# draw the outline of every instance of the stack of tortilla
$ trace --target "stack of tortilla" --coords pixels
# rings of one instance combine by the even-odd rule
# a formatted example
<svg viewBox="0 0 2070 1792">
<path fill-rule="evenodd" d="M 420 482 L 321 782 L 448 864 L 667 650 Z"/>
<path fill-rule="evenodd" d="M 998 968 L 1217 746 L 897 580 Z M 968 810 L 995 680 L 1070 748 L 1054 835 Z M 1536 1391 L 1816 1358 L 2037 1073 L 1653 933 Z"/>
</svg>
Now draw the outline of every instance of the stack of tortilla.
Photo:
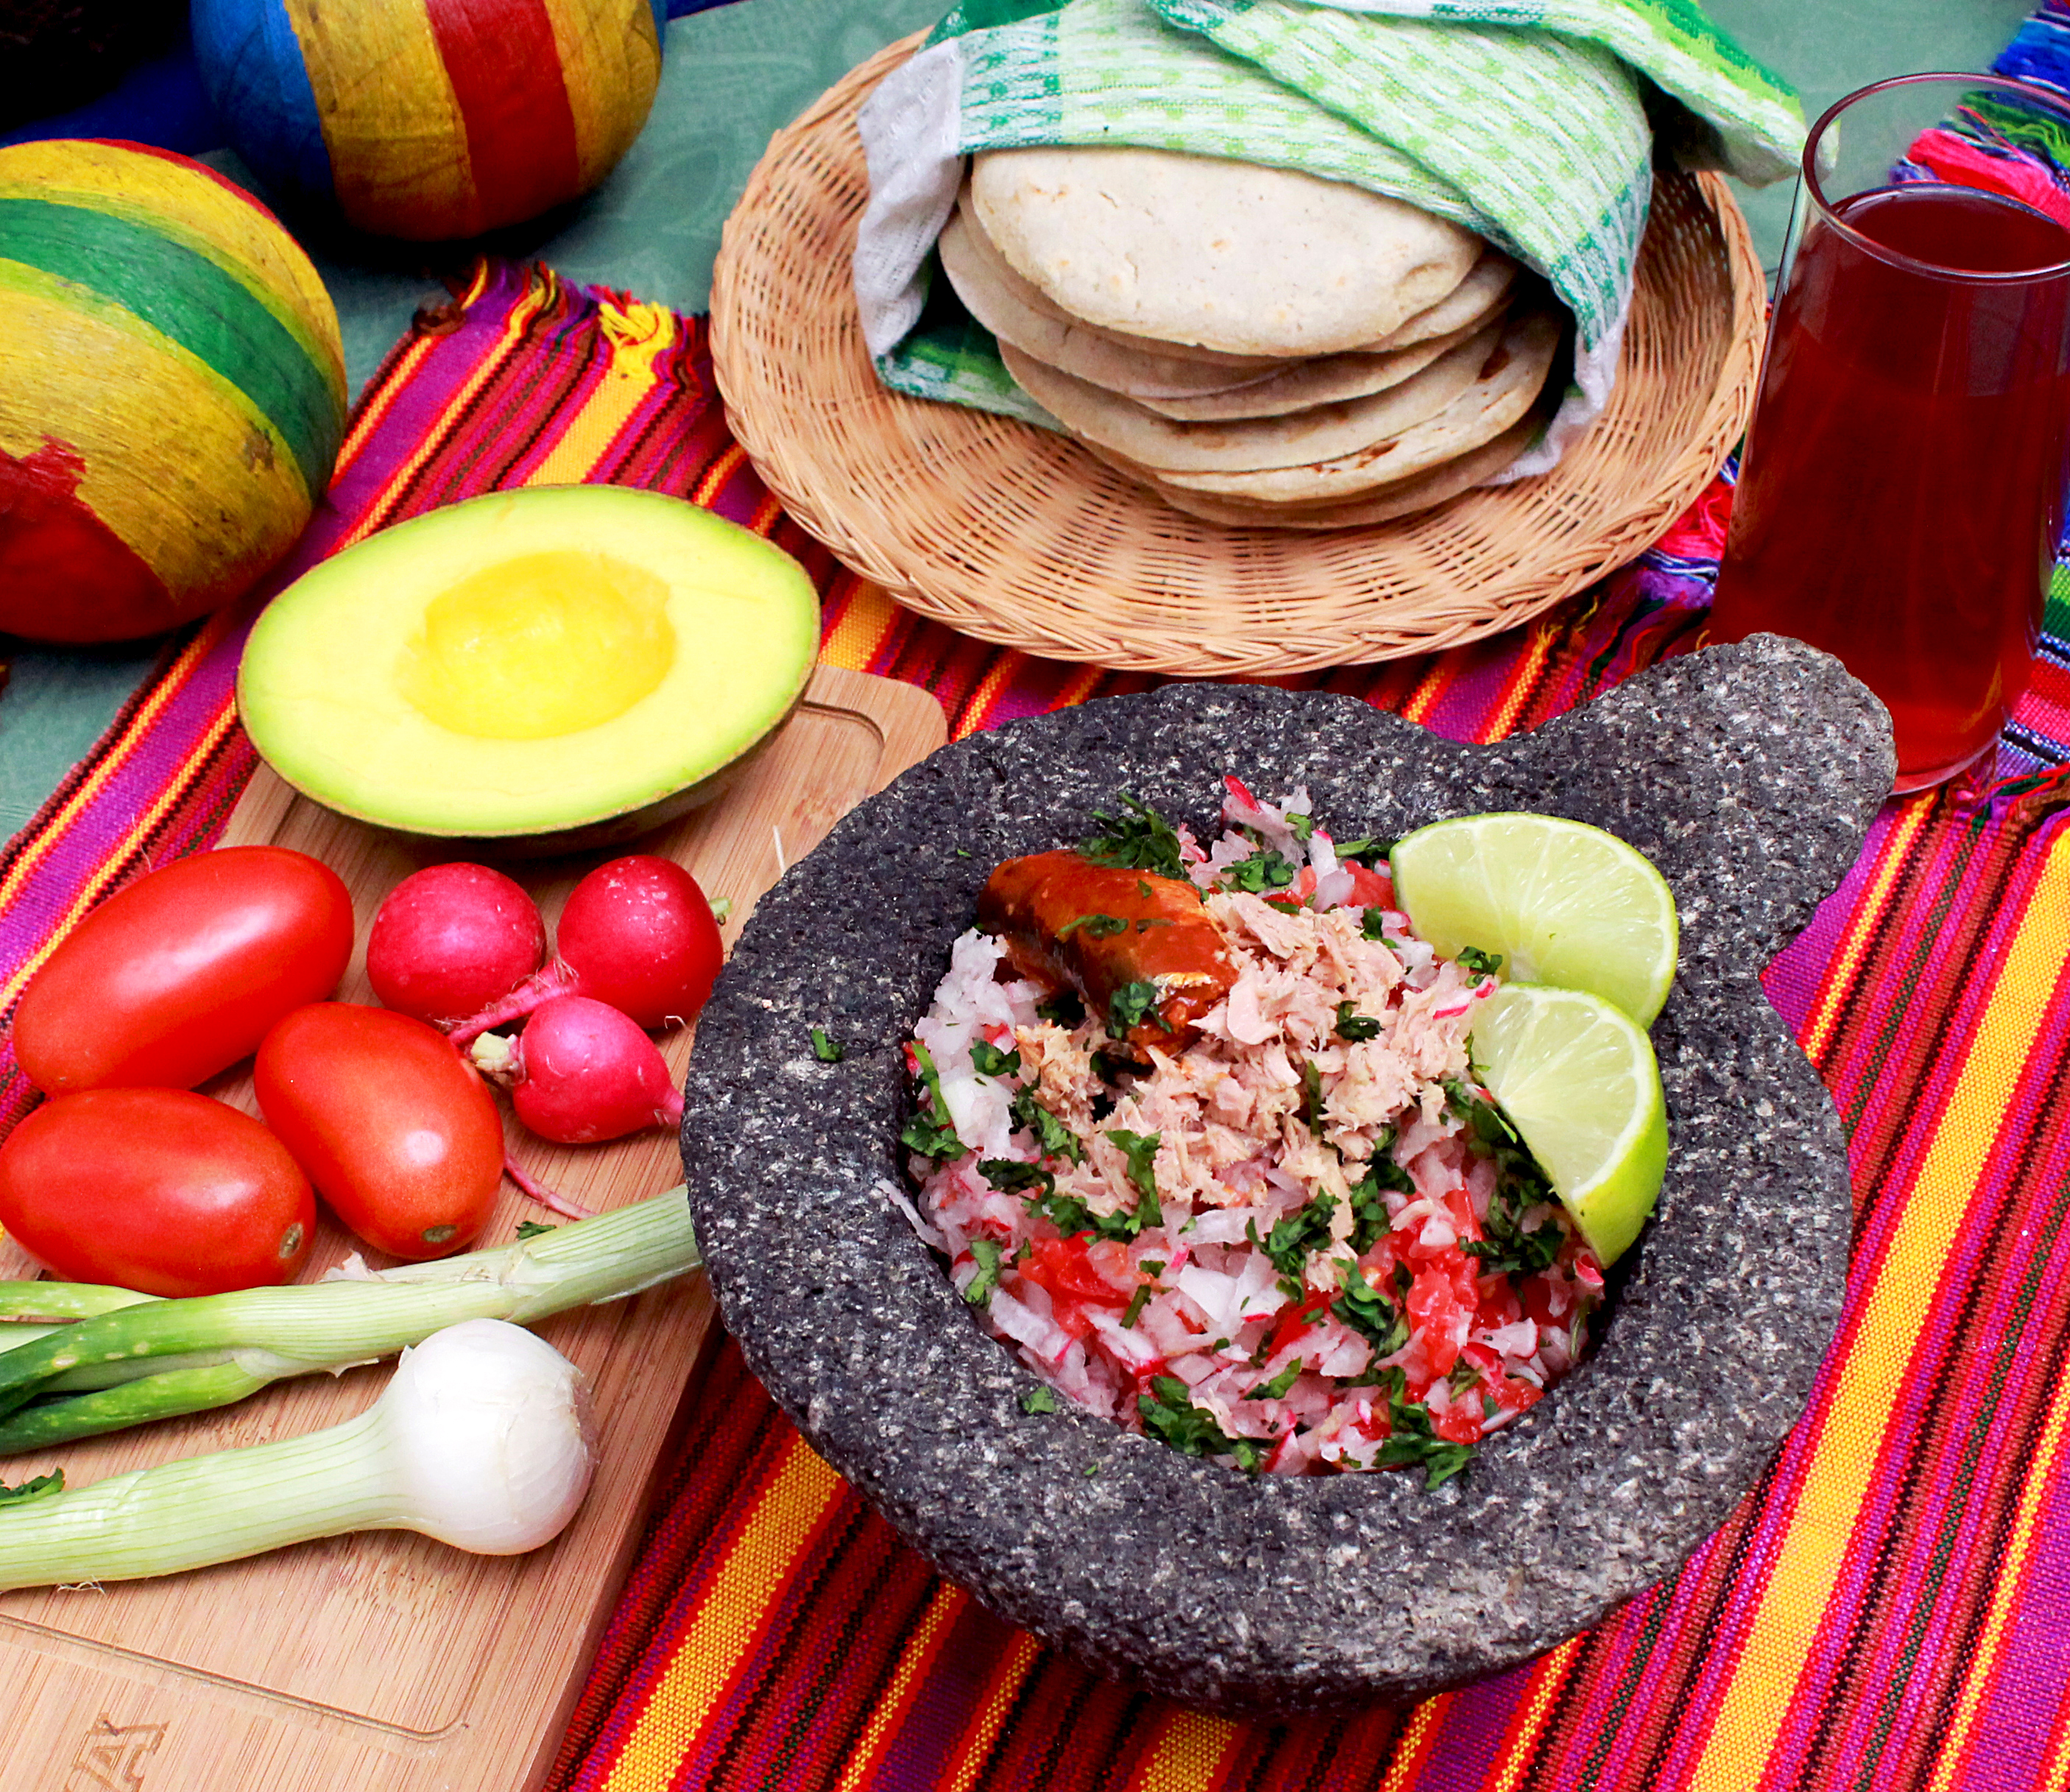
<svg viewBox="0 0 2070 1792">
<path fill-rule="evenodd" d="M 1487 481 L 1521 454 L 1545 422 L 1548 383 L 1567 321 L 1540 284 L 1472 233 L 1409 205 L 1348 184 L 1254 163 L 1138 149 L 1042 147 L 980 153 L 938 245 L 943 271 L 968 310 L 996 338 L 1005 366 L 1022 388 L 1096 456 L 1186 511 L 1217 522 L 1315 529 L 1374 522 L 1413 513 Z"/>
</svg>

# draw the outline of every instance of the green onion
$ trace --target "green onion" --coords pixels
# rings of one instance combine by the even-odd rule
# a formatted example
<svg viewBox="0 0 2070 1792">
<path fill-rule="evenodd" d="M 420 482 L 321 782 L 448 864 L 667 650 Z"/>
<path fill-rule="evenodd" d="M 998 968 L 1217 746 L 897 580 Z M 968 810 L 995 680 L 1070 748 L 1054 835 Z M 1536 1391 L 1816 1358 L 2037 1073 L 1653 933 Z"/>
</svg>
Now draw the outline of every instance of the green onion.
<svg viewBox="0 0 2070 1792">
<path fill-rule="evenodd" d="M 496 1318 L 525 1325 L 571 1307 L 626 1296 L 701 1266 L 684 1189 L 677 1189 L 511 1244 L 433 1262 L 406 1264 L 360 1279 L 341 1279 L 186 1299 L 136 1299 L 134 1304 L 80 1321 L 0 1353 L 0 1452 L 7 1455 L 235 1401 L 280 1378 L 374 1361 L 468 1318 Z"/>
<path fill-rule="evenodd" d="M 170 1463 L 109 1478 L 76 1491 L 42 1492 L 0 1509 L 0 1588 L 108 1581 L 169 1573 L 356 1530 L 407 1528 L 477 1553 L 514 1554 L 540 1546 L 566 1527 L 587 1491 L 594 1468 L 580 1373 L 542 1340 L 510 1324 L 483 1320 L 443 1329 L 408 1352 L 375 1405 L 351 1421 L 317 1434 Z"/>
</svg>

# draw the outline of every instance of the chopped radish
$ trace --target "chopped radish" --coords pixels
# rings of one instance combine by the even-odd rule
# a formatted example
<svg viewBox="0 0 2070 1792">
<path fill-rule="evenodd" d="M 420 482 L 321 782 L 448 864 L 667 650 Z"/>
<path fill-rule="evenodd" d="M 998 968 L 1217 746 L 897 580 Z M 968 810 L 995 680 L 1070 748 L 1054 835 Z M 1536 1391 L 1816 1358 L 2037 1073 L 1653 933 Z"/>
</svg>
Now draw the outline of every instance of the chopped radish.
<svg viewBox="0 0 2070 1792">
<path fill-rule="evenodd" d="M 528 893 L 508 877 L 481 865 L 456 862 L 431 865 L 406 878 L 391 892 L 377 914 L 368 941 L 366 967 L 376 996 L 384 1006 L 444 1029 L 507 995 L 538 969 L 546 955 L 546 929 Z"/>
<path fill-rule="evenodd" d="M 722 963 L 722 948 L 710 904 L 689 873 L 673 861 L 651 855 L 633 855 L 607 863 L 586 875 L 571 893 L 558 927 L 554 960 L 501 1000 L 491 1001 L 452 1032 L 455 1044 L 464 1047 L 481 1033 L 526 1016 L 553 996 L 575 993 L 603 1001 L 648 1029 L 693 1019 L 705 1003 Z"/>
<path fill-rule="evenodd" d="M 585 996 L 562 995 L 542 1002 L 514 1040 L 489 1033 L 475 1040 L 470 1054 L 479 1069 L 509 1087 L 517 1116 L 533 1133 L 557 1144 L 583 1144 L 608 1140 L 649 1127 L 678 1124 L 684 1104 L 657 1047 L 631 1019 L 615 1008 Z"/>
</svg>

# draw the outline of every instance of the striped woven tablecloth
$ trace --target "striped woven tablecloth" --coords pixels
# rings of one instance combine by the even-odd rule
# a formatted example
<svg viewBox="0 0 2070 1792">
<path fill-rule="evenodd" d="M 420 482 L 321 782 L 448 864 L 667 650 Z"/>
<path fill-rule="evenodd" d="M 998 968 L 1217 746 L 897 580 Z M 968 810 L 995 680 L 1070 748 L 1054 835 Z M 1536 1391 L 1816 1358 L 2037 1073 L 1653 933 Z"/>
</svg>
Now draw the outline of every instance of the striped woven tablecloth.
<svg viewBox="0 0 2070 1792">
<path fill-rule="evenodd" d="M 1888 804 L 1847 882 L 1765 977 L 1853 1132 L 1856 1250 L 1843 1327 L 1804 1418 L 1761 1483 L 1677 1576 L 1524 1670 L 1411 1708 L 1264 1726 L 1215 1721 L 1102 1681 L 993 1618 L 927 1569 L 803 1443 L 726 1344 L 718 1348 L 551 1780 L 557 1792 L 690 1788 L 981 1789 L 1501 1792 L 1548 1787 L 2056 1789 L 2070 1779 L 2070 1480 L 2057 1472 L 2070 1422 L 2070 571 L 2060 570 L 2033 677 L 1982 793 L 1933 792 Z M 387 523 L 493 487 L 591 479 L 684 494 L 773 538 L 802 559 L 825 592 L 825 658 L 931 689 L 959 734 L 1148 681 L 994 650 L 909 616 L 845 572 L 781 513 L 725 429 L 701 322 L 513 264 L 487 264 L 451 305 L 421 316 L 362 399 L 329 499 L 284 577 Z M 0 859 L 0 1003 L 7 1006 L 66 927 L 123 878 L 212 841 L 254 764 L 230 702 L 247 613 L 214 618 L 178 640 L 104 738 Z M 1471 648 L 1297 681 L 1356 694 L 1456 738 L 1487 740 L 1533 726 L 1700 639 L 1731 489 L 1722 481 L 1641 561 L 1529 628 Z M 2007 58 L 2031 74 L 2070 45 L 2070 6 L 2051 4 Z M 33 1099 L 0 1043 L 0 1127 Z"/>
</svg>

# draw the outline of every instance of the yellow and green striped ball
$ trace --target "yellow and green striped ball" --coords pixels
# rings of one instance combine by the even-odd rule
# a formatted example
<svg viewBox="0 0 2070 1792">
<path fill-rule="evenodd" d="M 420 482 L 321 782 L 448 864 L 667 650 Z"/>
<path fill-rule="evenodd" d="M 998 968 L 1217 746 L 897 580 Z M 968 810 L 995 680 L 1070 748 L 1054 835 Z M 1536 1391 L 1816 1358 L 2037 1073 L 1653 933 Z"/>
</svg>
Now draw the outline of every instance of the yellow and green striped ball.
<svg viewBox="0 0 2070 1792">
<path fill-rule="evenodd" d="M 338 214 L 358 230 L 414 240 L 464 238 L 529 219 L 594 187 L 629 148 L 644 122 L 658 85 L 665 18 L 665 0 L 194 0 L 190 18 L 197 66 L 211 102 L 241 154 L 272 194 Z"/>
<path fill-rule="evenodd" d="M 109 141 L 57 139 L 0 148 L 0 631 L 44 641 L 85 643 L 132 639 L 161 632 L 235 599 L 292 546 L 326 488 L 344 429 L 346 391 L 339 325 L 332 304 L 308 257 L 260 202 L 202 165 L 167 151 Z"/>
</svg>

